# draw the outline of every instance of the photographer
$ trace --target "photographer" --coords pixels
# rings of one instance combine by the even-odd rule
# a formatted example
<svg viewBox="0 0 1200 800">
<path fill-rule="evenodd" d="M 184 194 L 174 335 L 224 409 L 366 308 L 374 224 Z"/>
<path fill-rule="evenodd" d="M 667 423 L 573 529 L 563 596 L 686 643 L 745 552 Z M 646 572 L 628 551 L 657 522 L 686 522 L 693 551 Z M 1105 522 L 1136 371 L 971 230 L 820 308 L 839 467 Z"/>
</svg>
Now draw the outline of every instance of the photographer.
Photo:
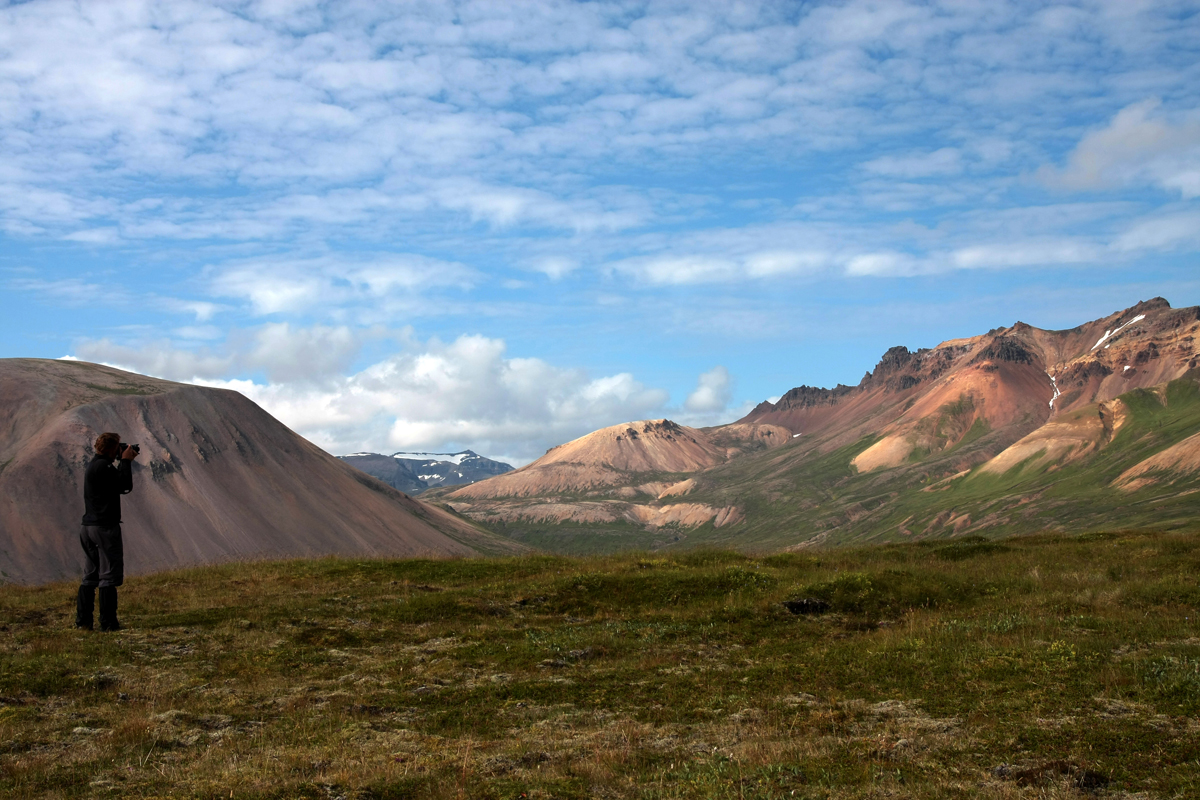
<svg viewBox="0 0 1200 800">
<path fill-rule="evenodd" d="M 138 455 L 138 446 L 123 446 L 119 434 L 106 432 L 96 439 L 94 447 L 96 454 L 88 466 L 84 478 L 84 498 L 85 508 L 80 537 L 86 560 L 84 575 L 78 592 L 76 628 L 93 630 L 93 611 L 95 603 L 95 588 L 99 587 L 99 621 L 101 631 L 115 631 L 121 628 L 117 618 L 117 587 L 123 583 L 123 549 L 121 529 L 121 495 L 132 491 L 132 462 Z"/>
</svg>

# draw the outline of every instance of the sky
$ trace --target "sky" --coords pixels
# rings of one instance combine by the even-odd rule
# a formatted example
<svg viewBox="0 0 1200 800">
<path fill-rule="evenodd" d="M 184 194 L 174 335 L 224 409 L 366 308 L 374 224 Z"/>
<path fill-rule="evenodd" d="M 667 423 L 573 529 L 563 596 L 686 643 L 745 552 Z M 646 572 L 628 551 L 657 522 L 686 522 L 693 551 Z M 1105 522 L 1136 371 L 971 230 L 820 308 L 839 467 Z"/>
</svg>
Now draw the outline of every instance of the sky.
<svg viewBox="0 0 1200 800">
<path fill-rule="evenodd" d="M 0 3 L 0 357 L 78 358 L 180 381 L 237 389 L 330 453 L 471 450 L 518 465 L 597 427 L 659 416 L 698 426 L 726 423 L 797 385 L 855 384 L 893 344 L 916 348 L 1022 321 L 1047 329 L 1069 328 L 1160 295 L 1177 307 L 1200 304 L 1200 2 L 1005 2 L 994 0 L 795 2 L 308 2 L 304 0 Z"/>
</svg>

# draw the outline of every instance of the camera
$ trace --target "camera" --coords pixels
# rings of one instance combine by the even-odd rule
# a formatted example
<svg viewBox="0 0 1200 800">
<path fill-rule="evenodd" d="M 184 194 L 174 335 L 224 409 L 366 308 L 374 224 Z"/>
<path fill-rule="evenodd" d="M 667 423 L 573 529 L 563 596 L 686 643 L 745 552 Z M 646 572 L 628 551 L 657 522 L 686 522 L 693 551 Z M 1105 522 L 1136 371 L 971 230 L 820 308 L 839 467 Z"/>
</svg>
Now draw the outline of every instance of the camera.
<svg viewBox="0 0 1200 800">
<path fill-rule="evenodd" d="M 118 454 L 123 454 L 126 448 L 130 447 L 134 450 L 135 454 L 140 454 L 140 446 L 137 444 L 129 445 L 123 442 L 119 444 Z"/>
</svg>

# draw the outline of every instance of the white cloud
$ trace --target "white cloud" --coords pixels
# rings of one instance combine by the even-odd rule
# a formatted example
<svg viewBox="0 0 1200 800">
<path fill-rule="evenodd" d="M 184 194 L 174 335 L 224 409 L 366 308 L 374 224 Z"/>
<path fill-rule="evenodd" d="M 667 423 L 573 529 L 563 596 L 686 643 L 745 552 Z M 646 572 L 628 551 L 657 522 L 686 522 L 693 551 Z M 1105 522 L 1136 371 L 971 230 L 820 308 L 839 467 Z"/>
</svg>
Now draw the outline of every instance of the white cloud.
<svg viewBox="0 0 1200 800">
<path fill-rule="evenodd" d="M 473 221 L 485 221 L 497 227 L 507 227 L 520 223 L 556 228 L 565 228 L 578 232 L 615 231 L 636 226 L 646 221 L 649 211 L 644 200 L 633 195 L 617 196 L 614 192 L 604 199 L 574 198 L 563 201 L 546 192 L 522 187 L 486 185 L 474 179 L 443 180 L 429 190 L 430 200 L 447 209 L 466 212 Z"/>
<path fill-rule="evenodd" d="M 174 311 L 192 314 L 197 322 L 209 322 L 214 316 L 225 308 L 219 304 L 206 301 L 185 300 L 174 298 L 162 298 L 158 302 Z"/>
<path fill-rule="evenodd" d="M 251 368 L 262 368 L 269 381 L 285 383 L 314 379 L 326 379 L 344 374 L 359 351 L 362 335 L 345 326 L 334 327 L 318 326 L 298 328 L 287 323 L 267 324 L 256 332 L 252 346 L 242 357 L 242 363 Z"/>
<path fill-rule="evenodd" d="M 959 249 L 950 254 L 950 263 L 955 267 L 965 269 L 1021 267 L 1040 265 L 1058 265 L 1096 262 L 1104 257 L 1106 249 L 1086 240 L 1059 239 L 1055 240 L 1032 240 L 974 245 Z"/>
<path fill-rule="evenodd" d="M 347 214 L 358 220 L 441 207 L 499 227 L 529 225 L 578 231 L 616 231 L 646 224 L 651 215 L 631 197 L 616 203 L 594 191 L 606 183 L 588 165 L 611 164 L 635 172 L 650 164 L 704 160 L 761 146 L 820 151 L 875 141 L 899 143 L 898 153 L 865 161 L 872 174 L 908 178 L 956 175 L 966 153 L 995 151 L 995 123 L 1033 106 L 1054 131 L 1065 79 L 1053 56 L 1069 46 L 1063 30 L 1087 43 L 1107 43 L 1130 58 L 1162 45 L 1165 23 L 1185 42 L 1189 26 L 1148 5 L 1121 15 L 1075 15 L 1065 28 L 1062 14 L 1029 15 L 1014 7 L 906 2 L 821 4 L 786 13 L 772 3 L 680 7 L 652 5 L 635 12 L 617 3 L 511 5 L 465 2 L 395 8 L 387 5 L 277 12 L 260 3 L 230 7 L 199 2 L 105 3 L 103 9 L 47 0 L 0 7 L 0 140 L 8 163 L 0 172 L 0 222 L 11 231 L 75 225 L 67 236 L 99 236 L 99 217 L 119 216 L 121 237 L 265 237 L 285 235 L 289 225 L 339 226 Z M 173 206 L 115 209 L 123 188 L 148 181 L 168 196 L 189 180 L 247 190 L 243 198 L 211 197 L 212 212 Z M 946 97 L 980 117 L 976 126 L 959 117 L 955 143 L 935 141 L 927 152 L 903 148 L 912 135 L 940 126 Z M 1185 171 L 1161 179 L 1187 194 L 1196 178 Z"/>
<path fill-rule="evenodd" d="M 307 312 L 319 306 L 330 308 L 361 302 L 370 304 L 375 315 L 385 315 L 397 308 L 410 306 L 428 290 L 449 288 L 466 289 L 478 278 L 475 271 L 459 263 L 448 262 L 410 254 L 367 254 L 351 256 L 334 255 L 304 258 L 273 257 L 224 264 L 216 270 L 211 287 L 218 296 L 242 299 L 250 303 L 255 313 L 264 315 Z"/>
<path fill-rule="evenodd" d="M 732 379 L 727 369 L 723 366 L 718 366 L 700 375 L 696 387 L 686 400 L 684 406 L 689 412 L 705 413 L 723 412 L 732 400 Z"/>
<path fill-rule="evenodd" d="M 12 289 L 39 294 L 55 303 L 68 307 L 92 307 L 102 304 L 114 306 L 126 304 L 129 300 L 129 296 L 122 287 L 107 283 L 91 282 L 82 278 L 74 277 L 55 279 L 20 277 L 9 280 L 8 285 Z"/>
<path fill-rule="evenodd" d="M 341 328 L 300 329 L 274 324 L 258 331 L 247 353 L 223 357 L 203 352 L 180 351 L 164 344 L 129 349 L 104 340 L 81 343 L 76 352 L 80 357 L 150 374 L 240 391 L 299 433 L 333 453 L 411 449 L 435 451 L 464 447 L 523 463 L 539 456 L 548 448 L 610 424 L 662 415 L 667 410 L 668 392 L 646 386 L 627 372 L 592 379 L 584 370 L 558 368 L 538 358 L 507 358 L 504 341 L 480 336 L 463 336 L 451 342 L 407 340 L 404 350 L 347 376 L 345 366 L 357 348 L 354 336 Z M 271 377 L 266 381 L 223 378 L 231 372 L 265 366 Z"/>
<path fill-rule="evenodd" d="M 198 341 L 216 341 L 221 339 L 225 336 L 225 331 L 212 325 L 195 325 L 193 326 L 184 326 L 174 329 L 174 335 L 180 339 Z"/>
<path fill-rule="evenodd" d="M 1066 167 L 1061 170 L 1043 168 L 1038 174 L 1048 183 L 1078 190 L 1103 189 L 1134 184 L 1147 184 L 1178 193 L 1186 199 L 1200 196 L 1200 120 L 1187 118 L 1172 120 L 1164 115 L 1154 115 L 1161 105 L 1159 99 L 1150 99 L 1129 106 L 1120 111 L 1107 126 L 1084 136 L 1068 158 Z"/>
<path fill-rule="evenodd" d="M 849 258 L 845 266 L 846 275 L 864 277 L 905 277 L 940 273 L 956 270 L 991 269 L 1011 269 L 1038 266 L 1066 266 L 1099 262 L 1110 254 L 1110 247 L 1088 239 L 1064 237 L 1056 238 L 1015 238 L 1011 241 L 970 244 L 951 250 L 935 249 L 921 255 L 890 251 L 871 252 Z"/>
<path fill-rule="evenodd" d="M 211 344 L 199 347 L 181 347 L 169 340 L 145 341 L 132 345 L 114 343 L 111 339 L 84 340 L 76 344 L 76 354 L 85 359 L 103 362 L 162 378 L 184 382 L 216 380 L 237 372 L 263 373 L 270 382 L 290 385 L 335 383 L 342 378 L 366 340 L 380 338 L 382 333 L 368 329 L 352 329 L 346 326 L 296 326 L 289 323 L 270 323 L 251 331 L 236 331 L 226 339 L 227 332 L 212 326 L 185 326 L 174 331 L 176 337 L 191 344 L 206 342 Z"/>
<path fill-rule="evenodd" d="M 65 240 L 91 244 L 113 244 L 120 240 L 119 230 L 115 227 L 102 227 L 76 231 L 64 236 Z"/>
<path fill-rule="evenodd" d="M 578 269 L 580 265 L 578 259 L 562 256 L 546 256 L 534 260 L 531 265 L 533 269 L 544 274 L 552 280 L 559 280 Z"/>
<path fill-rule="evenodd" d="M 845 268 L 846 274 L 852 276 L 908 276 L 927 273 L 933 271 L 932 266 L 925 262 L 906 253 L 884 251 L 861 254 L 848 259 Z"/>
<path fill-rule="evenodd" d="M 827 252 L 777 249 L 745 253 L 727 252 L 700 253 L 688 255 L 662 255 L 638 257 L 617 261 L 609 266 L 616 272 L 633 276 L 641 282 L 652 285 L 679 285 L 729 282 L 745 279 L 762 279 L 792 275 L 815 274 L 831 263 L 831 257 Z"/>
<path fill-rule="evenodd" d="M 232 355 L 220 356 L 203 350 L 195 351 L 180 349 L 170 342 L 164 341 L 144 344 L 138 347 L 131 347 L 115 343 L 108 339 L 82 341 L 75 346 L 75 356 L 84 360 L 102 363 L 140 373 L 175 381 L 188 382 L 217 379 L 227 374 L 234 367 L 236 359 Z"/>
<path fill-rule="evenodd" d="M 1200 211 L 1194 210 L 1173 211 L 1138 220 L 1117 238 L 1114 243 L 1114 249 L 1124 252 L 1134 252 L 1146 250 L 1166 250 L 1184 247 L 1200 247 Z"/>
<path fill-rule="evenodd" d="M 946 147 L 929 153 L 921 153 L 902 156 L 883 156 L 864 163 L 863 168 L 869 172 L 894 177 L 908 179 L 958 174 L 963 170 L 962 155 L 958 149 Z"/>
</svg>

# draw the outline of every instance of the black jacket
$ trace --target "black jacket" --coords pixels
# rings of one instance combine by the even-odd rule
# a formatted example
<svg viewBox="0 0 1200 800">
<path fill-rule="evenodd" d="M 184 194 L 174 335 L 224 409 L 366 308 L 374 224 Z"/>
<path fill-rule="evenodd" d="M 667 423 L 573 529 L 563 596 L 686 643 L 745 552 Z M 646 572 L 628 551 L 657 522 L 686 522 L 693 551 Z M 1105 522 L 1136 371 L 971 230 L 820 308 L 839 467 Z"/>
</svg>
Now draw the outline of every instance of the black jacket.
<svg viewBox="0 0 1200 800">
<path fill-rule="evenodd" d="M 84 491 L 85 513 L 82 519 L 82 524 L 86 525 L 112 527 L 121 523 L 120 495 L 132 492 L 132 461 L 120 459 L 114 468 L 111 459 L 96 455 L 88 465 L 84 479 Z"/>
</svg>

